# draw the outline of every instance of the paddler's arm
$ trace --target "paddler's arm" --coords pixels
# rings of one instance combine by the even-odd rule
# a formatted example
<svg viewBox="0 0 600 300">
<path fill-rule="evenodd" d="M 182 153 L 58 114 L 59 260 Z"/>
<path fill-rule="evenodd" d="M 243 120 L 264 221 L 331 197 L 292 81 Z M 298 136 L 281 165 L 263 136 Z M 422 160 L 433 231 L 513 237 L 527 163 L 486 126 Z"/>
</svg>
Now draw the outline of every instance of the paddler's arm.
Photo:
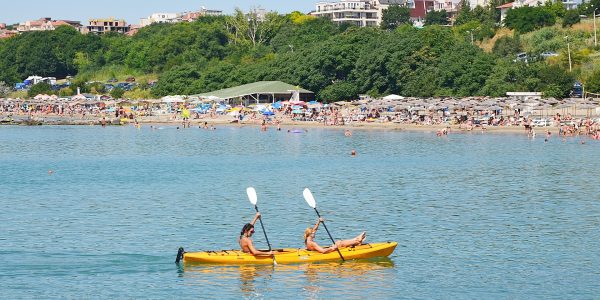
<svg viewBox="0 0 600 300">
<path fill-rule="evenodd" d="M 320 224 L 320 223 L 324 221 L 323 218 L 319 218 L 316 223 L 314 227 L 313 228 L 313 232 L 317 233 L 316 232 L 317 230 Z"/>
<path fill-rule="evenodd" d="M 260 212 L 257 212 L 253 219 L 250 223 L 250 224 L 255 225 L 256 222 L 261 216 Z"/>
<path fill-rule="evenodd" d="M 255 256 L 266 257 L 273 256 L 273 251 L 261 251 L 254 248 L 253 243 L 249 242 L 251 243 L 248 243 L 248 249 L 249 249 L 251 254 Z"/>
</svg>

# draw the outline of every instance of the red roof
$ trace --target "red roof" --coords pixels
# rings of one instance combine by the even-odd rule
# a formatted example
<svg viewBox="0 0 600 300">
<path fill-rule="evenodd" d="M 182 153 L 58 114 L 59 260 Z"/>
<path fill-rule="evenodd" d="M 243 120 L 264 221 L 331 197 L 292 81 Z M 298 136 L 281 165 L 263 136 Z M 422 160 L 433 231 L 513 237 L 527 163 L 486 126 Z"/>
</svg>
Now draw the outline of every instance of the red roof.
<svg viewBox="0 0 600 300">
<path fill-rule="evenodd" d="M 66 22 L 61 20 L 56 20 L 58 21 L 51 21 L 52 25 L 56 27 L 62 25 L 70 25 L 70 24 Z"/>
<path fill-rule="evenodd" d="M 514 3 L 515 2 L 509 2 L 511 3 L 507 3 L 496 7 L 498 9 L 508 8 L 512 8 Z"/>
</svg>

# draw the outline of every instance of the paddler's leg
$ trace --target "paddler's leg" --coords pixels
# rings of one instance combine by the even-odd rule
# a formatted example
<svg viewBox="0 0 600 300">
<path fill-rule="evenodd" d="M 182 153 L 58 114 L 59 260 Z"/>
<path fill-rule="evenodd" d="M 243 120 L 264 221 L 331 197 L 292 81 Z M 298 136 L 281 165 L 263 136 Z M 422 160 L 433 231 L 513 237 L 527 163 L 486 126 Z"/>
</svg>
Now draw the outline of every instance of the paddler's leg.
<svg viewBox="0 0 600 300">
<path fill-rule="evenodd" d="M 366 237 L 366 232 L 362 232 L 361 234 L 356 237 L 352 239 L 346 240 L 339 240 L 335 243 L 338 248 L 343 248 L 347 247 L 356 246 L 362 244 L 362 243 Z"/>
</svg>

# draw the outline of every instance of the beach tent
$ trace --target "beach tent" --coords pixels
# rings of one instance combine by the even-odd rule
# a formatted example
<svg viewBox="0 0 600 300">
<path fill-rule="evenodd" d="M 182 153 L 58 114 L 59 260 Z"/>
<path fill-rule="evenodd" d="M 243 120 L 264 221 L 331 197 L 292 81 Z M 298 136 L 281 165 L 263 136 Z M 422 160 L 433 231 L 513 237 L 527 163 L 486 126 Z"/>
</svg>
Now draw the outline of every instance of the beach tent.
<svg viewBox="0 0 600 300">
<path fill-rule="evenodd" d="M 405 98 L 403 97 L 398 95 L 392 94 L 389 95 L 384 97 L 383 96 L 383 100 L 401 100 Z"/>
<path fill-rule="evenodd" d="M 312 100 L 314 97 L 314 93 L 296 86 L 279 81 L 261 81 L 210 92 L 202 94 L 196 95 L 201 98 L 213 97 L 217 97 L 223 100 L 227 101 L 236 99 L 240 99 L 247 104 L 254 103 L 273 103 L 279 99 Z"/>
<path fill-rule="evenodd" d="M 184 100 L 182 96 L 177 95 L 175 96 L 166 96 L 162 98 L 161 99 L 163 103 L 180 103 L 184 102 Z"/>
</svg>

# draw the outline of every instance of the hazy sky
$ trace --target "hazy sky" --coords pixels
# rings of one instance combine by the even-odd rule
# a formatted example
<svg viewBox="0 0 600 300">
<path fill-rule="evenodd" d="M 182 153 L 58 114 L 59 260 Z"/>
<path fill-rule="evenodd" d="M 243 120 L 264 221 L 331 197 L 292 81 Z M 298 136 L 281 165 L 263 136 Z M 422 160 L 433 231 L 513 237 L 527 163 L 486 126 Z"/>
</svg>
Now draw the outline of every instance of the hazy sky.
<svg viewBox="0 0 600 300">
<path fill-rule="evenodd" d="M 204 0 L 200 1 L 194 0 L 103 0 L 96 1 L 82 0 L 40 0 L 18 1 L 0 0 L 0 23 L 11 24 L 43 17 L 51 17 L 55 19 L 62 19 L 82 21 L 82 24 L 87 24 L 90 18 L 104 18 L 108 17 L 123 18 L 129 23 L 138 24 L 140 18 L 146 17 L 156 12 L 175 12 L 194 11 L 203 6 L 209 9 L 221 10 L 225 13 L 230 13 L 237 7 L 245 10 L 258 6 L 281 13 L 286 13 L 296 10 L 306 13 L 314 9 L 317 0 L 242 0 L 232 1 Z"/>
</svg>

